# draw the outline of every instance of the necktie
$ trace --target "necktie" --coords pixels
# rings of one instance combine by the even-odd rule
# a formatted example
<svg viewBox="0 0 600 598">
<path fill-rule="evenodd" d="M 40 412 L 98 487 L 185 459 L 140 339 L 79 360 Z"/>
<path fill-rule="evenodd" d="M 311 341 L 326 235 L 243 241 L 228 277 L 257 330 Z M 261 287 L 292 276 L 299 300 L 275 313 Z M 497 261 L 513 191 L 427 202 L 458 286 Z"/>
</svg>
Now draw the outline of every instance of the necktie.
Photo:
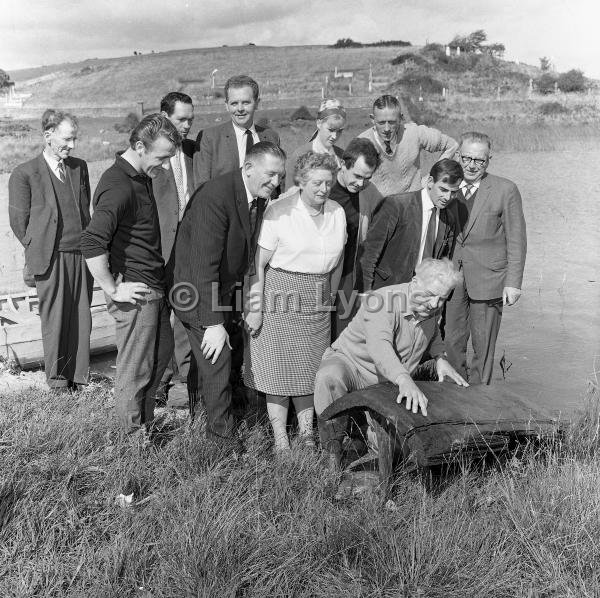
<svg viewBox="0 0 600 598">
<path fill-rule="evenodd" d="M 388 155 L 391 155 L 392 153 L 391 142 L 389 141 L 384 141 L 385 145 L 385 150 Z"/>
<path fill-rule="evenodd" d="M 249 215 L 251 235 L 250 260 L 248 276 L 253 276 L 255 273 L 255 265 L 254 261 L 256 244 L 255 242 L 256 238 L 256 234 L 257 214 L 258 211 L 257 206 L 257 198 L 254 198 L 249 205 Z"/>
<path fill-rule="evenodd" d="M 465 204 L 467 209 L 467 214 L 469 217 L 473 206 L 475 194 L 476 194 L 477 190 L 474 185 L 468 183 L 463 191 L 465 200 Z"/>
<path fill-rule="evenodd" d="M 172 165 L 173 173 L 177 191 L 178 201 L 178 218 L 181 222 L 186 206 L 186 202 L 183 179 L 183 173 L 180 160 L 180 152 L 178 149 L 174 157 L 173 156 Z"/>
<path fill-rule="evenodd" d="M 467 201 L 468 202 L 471 198 L 474 192 L 474 185 L 470 184 L 467 184 L 465 188 L 464 195 L 465 201 Z"/>
<path fill-rule="evenodd" d="M 257 198 L 254 198 L 249 205 L 249 212 L 250 226 L 251 234 L 254 238 L 255 232 L 257 217 Z"/>
<path fill-rule="evenodd" d="M 63 183 L 64 183 L 66 179 L 66 175 L 63 161 L 59 161 L 57 167 L 57 178 Z"/>
<path fill-rule="evenodd" d="M 422 259 L 429 258 L 434 256 L 435 248 L 436 224 L 437 208 L 433 206 L 430 216 L 426 233 L 425 241 Z"/>
<path fill-rule="evenodd" d="M 245 155 L 247 155 L 249 151 L 253 146 L 254 145 L 254 141 L 252 133 L 250 129 L 246 129 L 245 136 L 246 134 L 246 146 Z"/>
</svg>

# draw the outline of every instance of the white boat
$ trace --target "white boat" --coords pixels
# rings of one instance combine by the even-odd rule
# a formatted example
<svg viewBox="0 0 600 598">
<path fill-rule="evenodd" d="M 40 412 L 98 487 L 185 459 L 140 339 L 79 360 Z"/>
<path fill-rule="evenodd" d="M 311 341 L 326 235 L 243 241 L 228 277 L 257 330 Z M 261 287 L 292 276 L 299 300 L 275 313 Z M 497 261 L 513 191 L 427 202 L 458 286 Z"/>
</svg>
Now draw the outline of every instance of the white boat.
<svg viewBox="0 0 600 598">
<path fill-rule="evenodd" d="M 36 289 L 32 289 L 5 295 L 0 295 L 0 357 L 14 362 L 23 369 L 30 369 L 43 366 L 44 362 L 41 328 L 41 323 L 38 311 L 38 300 Z M 114 319 L 108 314 L 103 291 L 95 286 L 93 293 L 91 306 L 92 320 L 92 328 L 90 342 L 90 351 L 92 355 L 106 353 L 116 349 L 115 338 L 115 326 Z"/>
</svg>

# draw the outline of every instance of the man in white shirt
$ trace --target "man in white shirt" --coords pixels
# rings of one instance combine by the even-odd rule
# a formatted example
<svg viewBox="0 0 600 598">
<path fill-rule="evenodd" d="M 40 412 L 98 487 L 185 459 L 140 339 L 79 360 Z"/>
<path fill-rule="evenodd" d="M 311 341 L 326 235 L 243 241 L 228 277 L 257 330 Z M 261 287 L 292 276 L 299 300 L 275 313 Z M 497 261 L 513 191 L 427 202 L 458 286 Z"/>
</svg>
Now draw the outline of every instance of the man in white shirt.
<svg viewBox="0 0 600 598">
<path fill-rule="evenodd" d="M 246 75 L 239 75 L 229 78 L 224 87 L 226 109 L 231 120 L 199 132 L 196 142 L 198 150 L 194 158 L 194 177 L 197 188 L 209 180 L 243 166 L 247 150 L 260 141 L 268 141 L 280 146 L 279 135 L 270 128 L 256 125 L 254 119 L 260 101 L 258 83 Z"/>
<path fill-rule="evenodd" d="M 160 101 L 161 114 L 170 121 L 181 135 L 182 145 L 178 147 L 175 154 L 163 168 L 159 169 L 152 182 L 153 191 L 158 211 L 161 236 L 161 248 L 166 267 L 167 283 L 170 288 L 172 281 L 175 238 L 189 200 L 194 191 L 193 172 L 193 157 L 196 150 L 196 144 L 187 138 L 194 119 L 194 109 L 191 97 L 181 92 L 170 92 Z M 187 377 L 190 370 L 191 350 L 185 329 L 177 317 L 172 313 L 171 317 L 174 339 L 174 353 L 170 364 L 164 374 L 159 391 L 159 397 L 163 394 L 168 397 L 168 406 L 183 407 L 188 405 Z"/>
<path fill-rule="evenodd" d="M 454 250 L 458 223 L 457 205 L 454 200 L 464 176 L 462 168 L 455 160 L 443 159 L 434 164 L 422 189 L 409 193 L 392 195 L 384 199 L 381 207 L 375 214 L 364 243 L 361 261 L 362 287 L 365 292 L 385 286 L 409 282 L 413 276 L 417 265 L 424 259 L 430 257 L 437 259 L 445 257 L 451 258 Z"/>
<path fill-rule="evenodd" d="M 81 254 L 80 235 L 89 222 L 90 186 L 86 161 L 69 156 L 76 142 L 78 129 L 77 119 L 71 114 L 49 109 L 42 116 L 44 151 L 33 159 L 16 167 L 9 180 L 9 218 L 12 231 L 22 244 L 25 252 L 25 283 L 37 287 L 46 376 L 49 387 L 58 392 L 73 390 L 88 383 L 91 324 L 90 304 L 92 295 L 93 281 Z"/>
</svg>

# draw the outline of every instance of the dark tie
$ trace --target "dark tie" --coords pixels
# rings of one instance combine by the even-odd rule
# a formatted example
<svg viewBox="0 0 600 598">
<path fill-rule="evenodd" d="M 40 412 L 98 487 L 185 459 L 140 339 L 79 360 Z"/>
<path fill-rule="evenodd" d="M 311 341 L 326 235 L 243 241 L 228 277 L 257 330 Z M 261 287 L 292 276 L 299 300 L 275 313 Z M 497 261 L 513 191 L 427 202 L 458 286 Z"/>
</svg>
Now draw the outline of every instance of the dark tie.
<svg viewBox="0 0 600 598">
<path fill-rule="evenodd" d="M 249 212 L 250 228 L 252 237 L 254 237 L 256 231 L 255 231 L 257 219 L 257 198 L 254 198 L 249 205 Z"/>
<path fill-rule="evenodd" d="M 424 247 L 422 259 L 429 258 L 434 256 L 435 248 L 436 226 L 436 222 L 437 208 L 433 207 L 429 220 L 426 234 Z"/>
<path fill-rule="evenodd" d="M 389 141 L 384 141 L 385 145 L 385 150 L 388 155 L 391 155 L 392 153 L 391 142 Z"/>
<path fill-rule="evenodd" d="M 252 133 L 250 129 L 246 129 L 245 136 L 246 134 L 246 151 L 245 156 L 247 156 L 249 151 L 253 146 L 254 145 L 254 141 Z"/>
</svg>

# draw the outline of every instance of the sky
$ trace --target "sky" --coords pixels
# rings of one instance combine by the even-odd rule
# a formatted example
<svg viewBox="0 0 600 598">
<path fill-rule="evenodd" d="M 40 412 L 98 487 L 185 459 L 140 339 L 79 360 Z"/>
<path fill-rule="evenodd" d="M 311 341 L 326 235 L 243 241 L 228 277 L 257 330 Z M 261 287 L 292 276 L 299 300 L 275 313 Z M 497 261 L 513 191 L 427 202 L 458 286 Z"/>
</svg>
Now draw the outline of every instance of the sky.
<svg viewBox="0 0 600 598">
<path fill-rule="evenodd" d="M 578 67 L 589 77 L 600 78 L 600 48 L 597 19 L 600 15 L 600 3 L 596 0 L 226 0 L 0 0 L 0 68 L 7 71 L 62 62 L 75 62 L 89 58 L 101 58 L 131 55 L 135 49 L 144 52 L 253 43 L 261 45 L 333 44 L 337 39 L 349 37 L 360 42 L 373 42 L 382 39 L 402 39 L 418 45 L 428 42 L 449 42 L 456 34 L 465 35 L 480 28 L 486 30 L 489 43 L 503 43 L 507 49 L 506 58 L 538 65 L 540 56 L 549 56 L 559 72 Z"/>
</svg>

